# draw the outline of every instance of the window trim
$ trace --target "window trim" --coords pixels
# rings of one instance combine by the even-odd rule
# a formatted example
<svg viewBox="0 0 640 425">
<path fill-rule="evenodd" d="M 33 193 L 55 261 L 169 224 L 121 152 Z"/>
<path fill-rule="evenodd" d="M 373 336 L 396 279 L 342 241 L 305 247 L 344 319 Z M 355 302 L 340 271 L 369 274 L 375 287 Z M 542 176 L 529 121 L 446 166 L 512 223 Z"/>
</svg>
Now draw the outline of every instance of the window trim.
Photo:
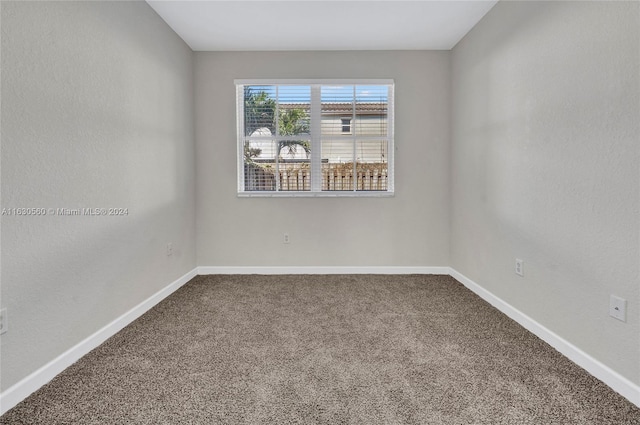
<svg viewBox="0 0 640 425">
<path fill-rule="evenodd" d="M 394 79 L 235 79 L 234 83 L 236 87 L 236 110 L 237 180 L 237 197 L 391 197 L 395 196 L 394 176 L 395 146 L 394 136 L 395 84 Z M 244 88 L 248 85 L 307 85 L 311 86 L 311 103 L 321 104 L 320 95 L 320 85 L 385 85 L 390 87 L 387 102 L 387 135 L 381 138 L 387 140 L 387 189 L 383 191 L 370 190 L 322 191 L 321 180 L 317 175 L 311 179 L 311 190 L 307 191 L 244 191 L 244 108 L 240 99 L 244 99 Z M 321 150 L 312 148 L 310 160 L 313 173 L 321 168 Z M 311 127 L 311 143 L 321 141 L 321 125 Z M 311 122 L 321 122 L 321 108 L 312 108 Z M 352 120 L 351 124 L 352 128 L 354 124 Z"/>
</svg>

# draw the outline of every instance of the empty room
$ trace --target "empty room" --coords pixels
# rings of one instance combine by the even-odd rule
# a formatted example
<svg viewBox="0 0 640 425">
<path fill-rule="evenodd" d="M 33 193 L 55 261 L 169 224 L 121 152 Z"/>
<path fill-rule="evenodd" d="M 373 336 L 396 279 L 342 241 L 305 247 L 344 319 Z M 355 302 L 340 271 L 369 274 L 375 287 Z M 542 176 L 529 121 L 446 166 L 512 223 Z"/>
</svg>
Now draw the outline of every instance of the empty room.
<svg viewBox="0 0 640 425">
<path fill-rule="evenodd" d="M 100 1 L 0 1 L 0 97 L 0 424 L 640 424 L 640 2 L 634 1 Z"/>
</svg>

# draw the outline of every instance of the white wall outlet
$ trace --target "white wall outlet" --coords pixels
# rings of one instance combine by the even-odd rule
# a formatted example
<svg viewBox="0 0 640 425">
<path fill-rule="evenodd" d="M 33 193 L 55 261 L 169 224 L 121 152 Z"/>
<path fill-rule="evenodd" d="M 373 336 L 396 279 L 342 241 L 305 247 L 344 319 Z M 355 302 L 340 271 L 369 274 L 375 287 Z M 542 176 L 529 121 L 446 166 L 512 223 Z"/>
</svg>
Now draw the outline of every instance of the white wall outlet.
<svg viewBox="0 0 640 425">
<path fill-rule="evenodd" d="M 623 322 L 626 322 L 626 306 L 627 302 L 626 299 L 621 298 L 611 294 L 610 298 L 609 311 L 609 315 Z"/>
<path fill-rule="evenodd" d="M 173 247 L 172 243 L 168 243 L 167 246 L 166 252 L 167 256 L 171 256 L 173 253 Z"/>
<path fill-rule="evenodd" d="M 290 238 L 288 233 L 284 233 L 283 236 L 283 243 L 285 244 L 289 244 L 290 242 Z"/>
<path fill-rule="evenodd" d="M 515 273 L 520 276 L 524 276 L 524 261 L 520 259 L 516 259 L 515 262 Z"/>
<path fill-rule="evenodd" d="M 7 309 L 5 308 L 0 310 L 0 334 L 4 334 L 8 330 L 8 326 Z"/>
</svg>

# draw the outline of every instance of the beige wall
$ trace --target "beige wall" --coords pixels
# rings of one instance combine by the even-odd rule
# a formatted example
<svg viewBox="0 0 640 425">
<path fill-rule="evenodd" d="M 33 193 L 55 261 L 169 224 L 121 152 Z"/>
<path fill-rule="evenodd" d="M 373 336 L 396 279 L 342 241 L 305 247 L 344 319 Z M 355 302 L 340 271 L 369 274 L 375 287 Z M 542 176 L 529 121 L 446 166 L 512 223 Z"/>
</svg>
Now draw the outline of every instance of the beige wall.
<svg viewBox="0 0 640 425">
<path fill-rule="evenodd" d="M 14 2 L 2 1 L 2 130 L 2 208 L 35 207 L 53 208 L 112 207 L 128 208 L 128 215 L 117 217 L 59 216 L 30 217 L 2 216 L 2 271 L 1 306 L 8 309 L 9 331 L 2 335 L 0 371 L 3 391 L 195 267 L 195 177 L 192 52 L 145 2 Z M 174 255 L 168 258 L 165 253 L 167 241 L 174 244 Z"/>
<path fill-rule="evenodd" d="M 441 266 L 448 264 L 449 222 L 449 73 L 449 52 L 197 52 L 195 61 L 196 97 L 198 264 L 204 266 Z M 235 94 L 234 80 L 251 78 L 391 78 L 395 80 L 396 147 L 395 198 L 237 198 L 237 185 Z M 284 231 L 290 233 L 291 243 L 286 245 L 281 242 Z"/>
<path fill-rule="evenodd" d="M 632 2 L 499 2 L 453 50 L 452 167 L 452 266 L 502 299 L 632 381 L 640 384 L 640 251 L 639 174 L 640 4 Z M 628 299 L 628 323 L 623 323 L 607 316 L 610 293 Z M 525 260 L 524 279 L 514 275 L 515 257 Z"/>
</svg>

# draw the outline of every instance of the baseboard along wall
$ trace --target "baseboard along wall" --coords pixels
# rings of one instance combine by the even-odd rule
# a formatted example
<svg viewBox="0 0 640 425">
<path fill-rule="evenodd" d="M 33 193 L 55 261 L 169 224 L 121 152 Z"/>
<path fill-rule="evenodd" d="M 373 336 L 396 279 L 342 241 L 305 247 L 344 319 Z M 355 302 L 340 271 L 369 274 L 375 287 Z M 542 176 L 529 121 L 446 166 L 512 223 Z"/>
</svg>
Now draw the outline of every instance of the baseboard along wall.
<svg viewBox="0 0 640 425">
<path fill-rule="evenodd" d="M 346 266 L 337 266 L 333 267 L 315 266 L 303 267 L 297 266 L 289 267 L 269 266 L 247 267 L 225 267 L 213 266 L 211 267 L 198 267 L 198 274 L 203 275 L 220 274 L 218 275 L 240 274 L 259 274 L 270 275 L 287 274 L 291 275 L 302 274 L 439 274 L 450 275 L 450 267 L 431 267 L 389 266 L 354 267 Z"/>
<path fill-rule="evenodd" d="M 480 297 L 553 347 L 568 358 L 640 408 L 640 386 L 634 383 L 518 310 L 459 272 L 449 267 L 266 267 L 213 267 L 196 267 L 90 336 L 37 370 L 0 394 L 0 416 L 48 382 L 65 369 L 142 315 L 197 275 L 224 274 L 407 274 L 442 274 L 451 276 Z"/>
<path fill-rule="evenodd" d="M 640 386 L 634 383 L 580 349 L 563 338 L 507 303 L 464 275 L 451 268 L 450 275 L 466 287 L 513 320 L 544 341 L 582 368 L 640 408 Z"/>
<path fill-rule="evenodd" d="M 168 285 L 94 333 L 15 384 L 0 394 L 0 416 L 39 389 L 68 367 L 97 347 L 148 311 L 157 304 L 189 281 L 197 275 L 197 267 Z"/>
</svg>

